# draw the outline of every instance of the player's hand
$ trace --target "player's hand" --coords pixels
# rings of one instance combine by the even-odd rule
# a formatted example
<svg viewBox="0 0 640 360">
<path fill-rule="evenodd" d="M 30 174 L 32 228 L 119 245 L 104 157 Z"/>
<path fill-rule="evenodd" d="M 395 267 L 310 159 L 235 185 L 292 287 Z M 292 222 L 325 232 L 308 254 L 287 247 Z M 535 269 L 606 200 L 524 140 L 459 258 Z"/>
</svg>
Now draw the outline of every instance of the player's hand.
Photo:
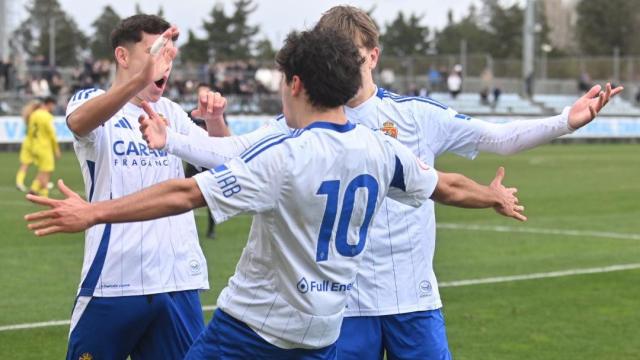
<svg viewBox="0 0 640 360">
<path fill-rule="evenodd" d="M 216 121 L 224 124 L 223 114 L 226 107 L 226 100 L 220 93 L 209 91 L 200 95 L 198 101 L 198 107 L 190 113 L 193 118 L 205 120 L 208 127 L 210 122 Z M 212 123 L 212 125 L 221 125 L 217 123 Z"/>
<path fill-rule="evenodd" d="M 590 90 L 573 104 L 569 113 L 568 123 L 571 128 L 578 129 L 591 122 L 612 97 L 620 93 L 624 88 L 621 86 L 612 89 L 611 84 L 607 83 L 604 91 L 601 91 L 601 85 L 594 85 Z"/>
<path fill-rule="evenodd" d="M 60 159 L 61 157 L 61 151 L 58 149 L 55 150 L 55 155 L 56 159 Z"/>
<path fill-rule="evenodd" d="M 495 211 L 500 214 L 507 217 L 511 217 L 520 221 L 526 221 L 527 217 L 523 215 L 524 206 L 520 205 L 517 196 L 516 198 L 517 188 L 507 188 L 502 183 L 505 175 L 505 171 L 503 167 L 499 167 L 496 176 L 489 186 L 489 187 L 495 191 L 498 196 L 499 201 L 494 207 Z"/>
<path fill-rule="evenodd" d="M 168 125 L 165 119 L 157 114 L 146 101 L 142 101 L 141 106 L 148 116 L 142 115 L 139 117 L 140 129 L 143 138 L 148 144 L 149 148 L 157 150 L 163 149 L 166 145 L 167 131 L 166 129 Z"/>
<path fill-rule="evenodd" d="M 152 82 L 162 79 L 171 67 L 173 59 L 176 57 L 178 51 L 171 40 L 172 39 L 179 35 L 179 31 L 176 26 L 172 26 L 164 32 L 161 36 L 167 40 L 167 43 L 161 48 L 157 54 L 150 54 L 146 64 L 138 76 L 140 80 L 145 86 Z"/>
<path fill-rule="evenodd" d="M 50 209 L 37 212 L 25 215 L 24 219 L 29 222 L 28 227 L 31 230 L 38 236 L 43 236 L 58 233 L 70 233 L 83 231 L 93 225 L 91 205 L 83 199 L 76 193 L 66 187 L 61 178 L 58 182 L 58 188 L 67 197 L 63 200 L 57 200 L 29 194 L 26 198 L 33 203 L 49 207 Z"/>
</svg>

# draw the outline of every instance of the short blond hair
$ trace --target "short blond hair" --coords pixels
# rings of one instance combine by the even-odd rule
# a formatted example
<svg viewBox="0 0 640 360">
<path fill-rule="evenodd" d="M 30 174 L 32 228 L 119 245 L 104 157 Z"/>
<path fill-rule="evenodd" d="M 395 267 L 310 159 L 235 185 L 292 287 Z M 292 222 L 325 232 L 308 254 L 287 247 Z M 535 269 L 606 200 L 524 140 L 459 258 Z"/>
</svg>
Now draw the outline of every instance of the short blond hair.
<svg viewBox="0 0 640 360">
<path fill-rule="evenodd" d="M 372 49 L 379 46 L 379 31 L 374 21 L 366 12 L 359 8 L 347 5 L 341 5 L 333 7 L 324 13 L 316 25 L 316 28 L 330 28 L 345 34 L 355 41 L 359 40 L 361 45 L 368 49 Z"/>
</svg>

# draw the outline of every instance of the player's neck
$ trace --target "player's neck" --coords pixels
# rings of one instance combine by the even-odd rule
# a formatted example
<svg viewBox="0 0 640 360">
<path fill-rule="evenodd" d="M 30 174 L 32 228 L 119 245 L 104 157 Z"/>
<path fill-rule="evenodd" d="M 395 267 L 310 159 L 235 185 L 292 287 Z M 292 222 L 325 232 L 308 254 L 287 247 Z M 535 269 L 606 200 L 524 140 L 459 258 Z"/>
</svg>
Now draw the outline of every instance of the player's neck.
<svg viewBox="0 0 640 360">
<path fill-rule="evenodd" d="M 297 117 L 297 122 L 296 127 L 301 128 L 305 128 L 313 123 L 318 122 L 325 122 L 337 124 L 341 125 L 347 123 L 347 118 L 345 114 L 342 106 L 330 109 L 322 110 L 318 110 L 314 108 L 308 108 Z"/>
<path fill-rule="evenodd" d="M 123 85 L 132 80 L 132 77 L 128 74 L 122 71 L 118 71 L 111 86 L 111 88 L 115 88 L 115 87 Z M 137 95 L 128 101 L 136 106 L 140 106 L 142 99 L 140 99 Z"/>
<path fill-rule="evenodd" d="M 363 78 L 363 84 L 356 95 L 347 103 L 347 107 L 354 108 L 360 105 L 375 95 L 376 90 L 376 86 L 372 78 L 366 79 Z"/>
</svg>

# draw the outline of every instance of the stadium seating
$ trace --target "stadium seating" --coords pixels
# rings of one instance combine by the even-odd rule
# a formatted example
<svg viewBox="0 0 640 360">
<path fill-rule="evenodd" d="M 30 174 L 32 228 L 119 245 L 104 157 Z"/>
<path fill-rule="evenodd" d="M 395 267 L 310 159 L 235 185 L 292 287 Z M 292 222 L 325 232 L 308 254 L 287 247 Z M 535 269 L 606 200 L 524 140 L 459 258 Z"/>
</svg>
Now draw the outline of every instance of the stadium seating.
<svg viewBox="0 0 640 360">
<path fill-rule="evenodd" d="M 629 101 L 625 100 L 621 97 L 614 97 L 611 101 L 603 110 L 601 114 L 607 116 L 640 116 L 640 109 L 634 106 Z M 535 95 L 533 99 L 534 101 L 542 106 L 555 112 L 560 112 L 564 107 L 569 106 L 576 100 L 576 96 L 572 95 L 552 95 L 546 94 L 544 95 Z"/>
<path fill-rule="evenodd" d="M 461 93 L 455 100 L 447 93 L 432 93 L 431 98 L 449 106 L 459 112 L 472 115 L 538 115 L 544 113 L 544 109 L 528 100 L 523 98 L 517 94 L 513 93 L 502 94 L 496 104 L 485 104 L 481 103 L 479 94 L 473 93 Z"/>
</svg>

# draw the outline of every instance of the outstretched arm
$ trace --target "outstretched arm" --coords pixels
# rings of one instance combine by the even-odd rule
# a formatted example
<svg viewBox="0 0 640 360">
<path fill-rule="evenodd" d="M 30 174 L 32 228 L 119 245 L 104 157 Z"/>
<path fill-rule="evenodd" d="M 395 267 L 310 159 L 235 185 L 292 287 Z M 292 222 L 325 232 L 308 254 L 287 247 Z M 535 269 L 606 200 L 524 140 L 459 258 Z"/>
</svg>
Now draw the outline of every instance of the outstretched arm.
<svg viewBox="0 0 640 360">
<path fill-rule="evenodd" d="M 195 180 L 191 179 L 177 179 L 163 182 L 127 196 L 112 200 L 94 203 L 88 203 L 77 194 L 64 185 L 63 180 L 58 180 L 58 187 L 67 198 L 63 200 L 56 200 L 33 195 L 27 195 L 27 199 L 34 203 L 50 207 L 50 209 L 26 215 L 24 219 L 31 223 L 27 226 L 39 236 L 62 232 L 67 233 L 79 232 L 99 223 L 116 223 L 142 221 L 183 213 L 195 208 L 206 206 L 203 196 Z"/>
<path fill-rule="evenodd" d="M 77 136 L 85 136 L 98 127 L 110 118 L 137 94 L 145 88 L 150 83 L 162 77 L 170 66 L 177 53 L 177 49 L 173 46 L 168 46 L 165 42 L 165 46 L 155 55 L 150 55 L 147 63 L 141 72 L 135 76 L 129 81 L 114 86 L 105 93 L 87 101 L 74 111 L 67 118 L 67 124 L 70 130 Z M 163 33 L 161 37 L 168 40 L 178 36 L 178 31 L 176 27 L 172 26 Z"/>
<path fill-rule="evenodd" d="M 525 206 L 519 205 L 519 201 L 515 194 L 517 193 L 517 188 L 506 188 L 502 183 L 505 173 L 504 168 L 500 167 L 497 172 L 496 176 L 489 186 L 482 185 L 460 174 L 452 173 L 438 173 L 438 182 L 431 198 L 435 201 L 447 205 L 465 208 L 493 208 L 498 213 L 504 216 L 514 218 L 521 221 L 525 221 L 528 219 L 522 214 Z"/>
<path fill-rule="evenodd" d="M 191 164 L 205 168 L 214 168 L 240 155 L 251 146 L 266 137 L 281 134 L 288 134 L 283 128 L 274 125 L 264 126 L 250 133 L 238 136 L 217 137 L 206 132 L 200 128 L 194 125 L 189 133 L 184 134 L 168 127 L 164 121 L 145 101 L 141 105 L 147 115 L 139 117 L 140 129 L 143 138 L 151 149 L 163 150 L 182 159 Z M 224 97 L 214 97 L 211 112 L 218 112 L 222 113 L 226 104 Z M 202 103 L 199 107 L 208 108 L 208 103 Z"/>
<path fill-rule="evenodd" d="M 509 155 L 533 148 L 546 143 L 561 136 L 569 134 L 593 121 L 597 115 L 606 105 L 612 97 L 620 93 L 624 89 L 620 87 L 613 89 L 609 83 L 603 92 L 598 84 L 559 115 L 541 119 L 514 121 L 498 124 L 464 116 L 451 109 L 433 111 L 433 107 L 428 108 L 431 121 L 422 130 L 429 139 L 437 156 L 445 152 L 453 152 L 463 156 L 473 158 L 479 151 L 495 153 L 503 155 Z"/>
</svg>

